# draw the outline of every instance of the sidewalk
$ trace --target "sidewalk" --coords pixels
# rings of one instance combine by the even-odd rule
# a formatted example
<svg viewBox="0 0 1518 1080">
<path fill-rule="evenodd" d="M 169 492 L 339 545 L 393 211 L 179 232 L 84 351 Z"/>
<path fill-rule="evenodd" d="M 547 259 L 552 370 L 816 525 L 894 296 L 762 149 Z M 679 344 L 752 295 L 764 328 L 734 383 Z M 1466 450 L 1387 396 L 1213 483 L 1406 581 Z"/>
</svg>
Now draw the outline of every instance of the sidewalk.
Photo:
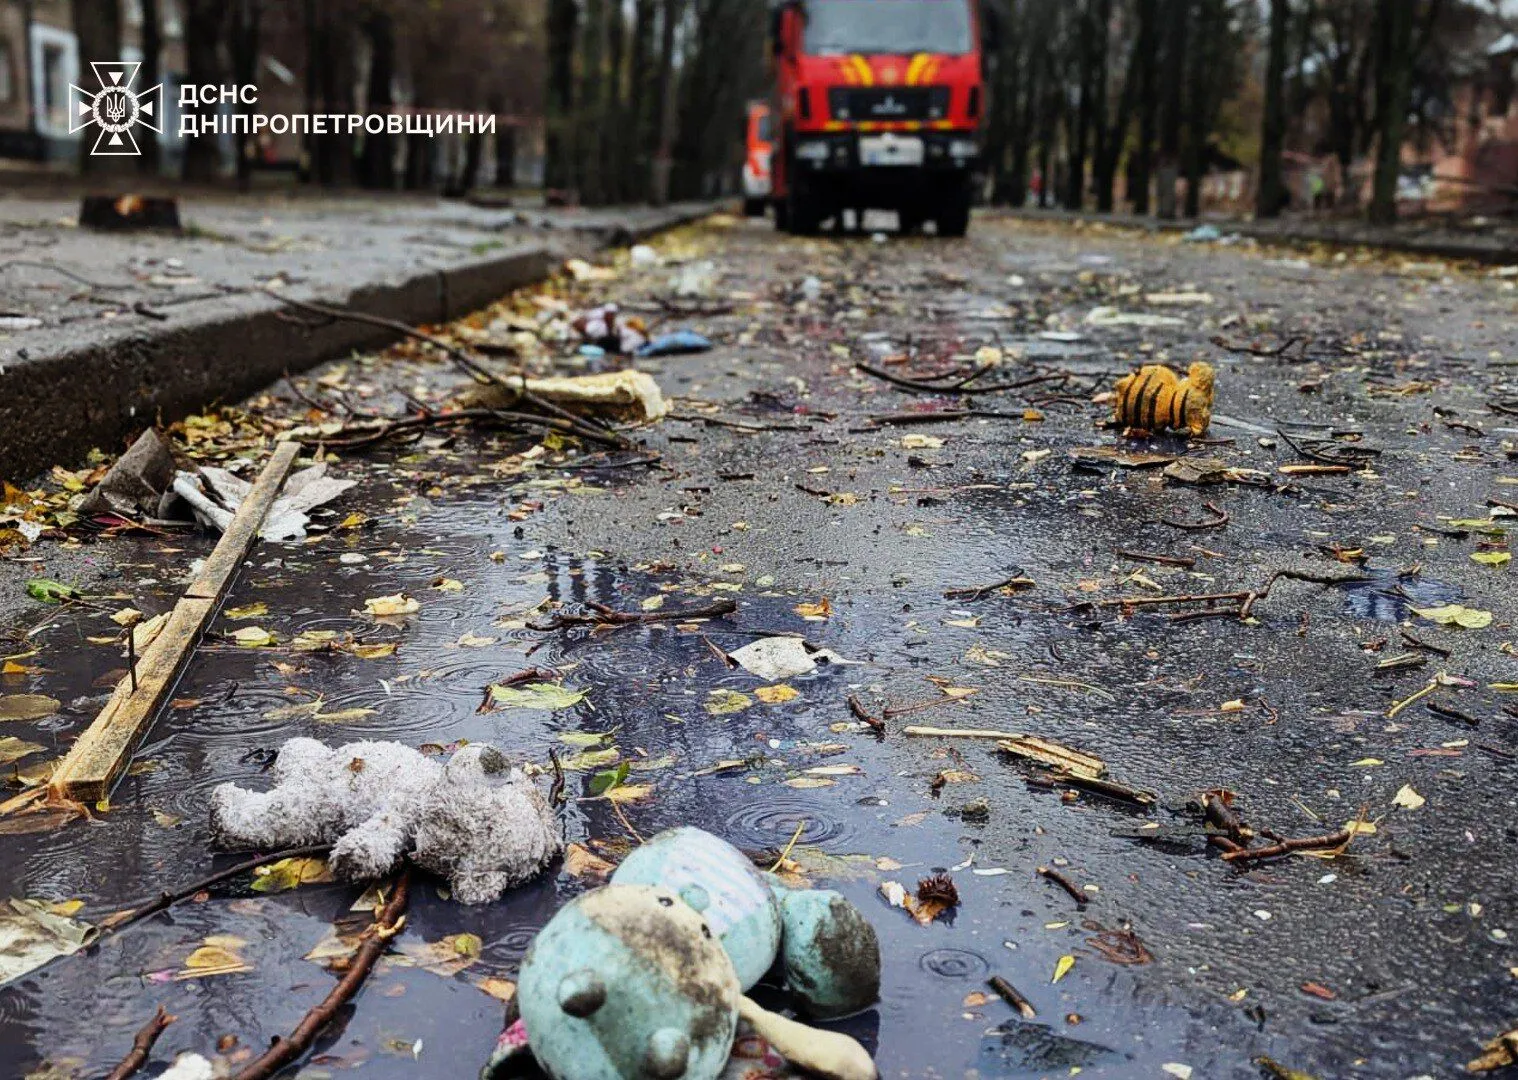
<svg viewBox="0 0 1518 1080">
<path fill-rule="evenodd" d="M 644 236 L 711 212 L 713 204 L 684 204 L 662 208 L 526 210 L 489 209 L 435 198 L 296 198 L 256 197 L 181 199 L 183 235 L 86 232 L 75 227 L 76 199 L 0 197 L 0 479 L 21 483 L 52 464 L 78 462 L 92 447 L 119 450 L 122 439 L 157 415 L 167 422 L 217 401 L 234 401 L 282 376 L 355 348 L 377 346 L 393 336 L 380 329 L 345 322 L 312 329 L 285 318 L 281 305 L 258 289 L 280 279 L 291 296 L 345 306 L 421 325 L 453 319 L 547 273 L 561 259 Z"/>
<path fill-rule="evenodd" d="M 999 212 L 1030 220 L 1102 222 L 1113 226 L 1159 232 L 1189 232 L 1199 225 L 1211 225 L 1225 235 L 1235 234 L 1269 242 L 1286 243 L 1322 243 L 1339 246 L 1365 246 L 1430 258 L 1465 259 L 1493 265 L 1518 264 L 1518 223 L 1491 217 L 1483 225 L 1460 228 L 1442 220 L 1409 220 L 1390 227 L 1370 225 L 1362 219 L 1288 216 L 1271 220 L 1251 220 L 1223 217 L 1165 220 L 1120 213 L 1107 214 L 1050 209 L 1026 208 Z"/>
</svg>

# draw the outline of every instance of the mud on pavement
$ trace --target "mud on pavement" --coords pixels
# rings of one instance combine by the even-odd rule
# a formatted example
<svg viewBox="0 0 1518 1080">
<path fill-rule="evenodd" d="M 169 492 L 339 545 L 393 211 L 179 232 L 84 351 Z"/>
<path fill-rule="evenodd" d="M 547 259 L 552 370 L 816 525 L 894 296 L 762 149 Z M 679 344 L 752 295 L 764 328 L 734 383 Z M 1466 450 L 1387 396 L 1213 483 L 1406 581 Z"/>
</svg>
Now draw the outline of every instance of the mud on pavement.
<svg viewBox="0 0 1518 1080">
<path fill-rule="evenodd" d="M 544 314 L 616 300 L 660 329 L 700 329 L 713 351 L 641 361 L 673 403 L 625 452 L 453 426 L 333 457 L 333 472 L 360 480 L 301 545 L 260 545 L 108 808 L 6 837 L 0 878 L 90 924 L 216 868 L 204 818 L 209 789 L 229 779 L 256 786 L 273 750 L 288 737 L 397 739 L 439 754 L 462 740 L 488 740 L 546 769 L 550 746 L 568 760 L 567 838 L 584 850 L 545 879 L 478 909 L 415 888 L 408 930 L 299 1075 L 472 1076 L 493 1045 L 518 962 L 539 925 L 632 843 L 669 825 L 696 823 L 803 880 L 838 889 L 864 909 L 881 935 L 885 986 L 877 1009 L 838 1024 L 874 1050 L 884 1076 L 1260 1076 L 1260 1057 L 1316 1077 L 1454 1075 L 1514 1019 L 1514 783 L 1518 703 L 1507 523 L 1518 504 L 1518 360 L 1511 279 L 1451 266 L 1352 254 L 1251 248 L 989 218 L 966 241 L 781 238 L 760 224 L 717 218 L 659 241 L 662 263 L 556 279 L 451 328 L 451 339 L 573 372 L 594 364 L 571 340 L 534 342 Z M 219 887 L 0 990 L 6 1076 L 84 1077 L 108 1070 L 158 1003 L 181 1017 L 161 1038 L 155 1061 L 189 1049 L 241 1061 L 293 1026 L 332 983 L 322 966 L 367 914 L 347 885 Z M 174 603 L 204 536 L 81 536 L 112 567 L 108 600 L 27 614 L 0 690 L 55 701 L 41 718 L 1 721 L 18 783 L 32 783 L 89 721 L 120 674 L 118 607 L 154 613 Z M 414 343 L 335 364 L 175 431 L 179 447 L 210 459 L 261 458 L 278 430 L 401 415 L 457 398 L 465 383 L 436 353 Z M 1104 426 L 1112 382 L 1142 362 L 1216 365 L 1217 409 L 1207 437 L 1130 438 Z M 989 729 L 1036 736 L 1100 759 L 1116 794 L 974 738 L 908 735 L 906 728 Z M 726 659 L 746 643 L 794 634 L 845 659 L 784 680 L 761 679 Z M 623 626 L 532 629 L 600 605 L 641 614 L 704 607 L 735 599 L 734 615 Z M 564 691 L 519 707 L 481 708 L 487 686 L 527 666 L 554 670 Z M 1223 859 L 1243 824 L 1259 843 L 1351 832 L 1343 842 L 1269 859 Z M 919 920 L 887 900 L 940 872 L 952 877 L 959 903 Z M 57 506 L 96 477 L 81 469 L 43 484 Z M 406 594 L 414 614 L 366 616 L 366 601 Z M 887 374 L 981 393 L 919 393 L 865 372 Z M 986 984 L 1008 981 L 1037 1012 L 1026 1020 Z M 1221 593 L 1251 599 L 1144 603 Z"/>
</svg>

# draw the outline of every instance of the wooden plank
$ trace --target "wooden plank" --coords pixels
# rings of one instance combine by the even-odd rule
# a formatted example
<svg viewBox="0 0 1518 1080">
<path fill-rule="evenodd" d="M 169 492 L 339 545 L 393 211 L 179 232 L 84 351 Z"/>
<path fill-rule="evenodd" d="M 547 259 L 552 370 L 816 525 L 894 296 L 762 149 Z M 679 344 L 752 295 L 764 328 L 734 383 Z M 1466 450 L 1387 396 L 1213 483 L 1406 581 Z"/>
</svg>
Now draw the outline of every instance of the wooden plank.
<svg viewBox="0 0 1518 1080">
<path fill-rule="evenodd" d="M 229 527 L 185 593 L 185 597 L 216 600 L 220 598 L 254 541 L 268 511 L 277 496 L 300 449 L 299 443 L 285 442 L 279 444 L 236 513 Z"/>
<path fill-rule="evenodd" d="M 54 795 L 91 803 L 106 798 L 173 687 L 193 647 L 216 608 L 215 600 L 186 598 L 179 600 L 155 642 L 137 660 L 137 692 L 132 691 L 129 677 L 121 680 L 109 701 L 77 741 L 54 772 L 49 785 Z"/>
<path fill-rule="evenodd" d="M 186 594 L 177 602 L 162 630 L 138 658 L 136 691 L 132 687 L 130 676 L 123 678 L 104 707 L 56 768 L 48 786 L 52 795 L 89 802 L 106 799 L 162 707 L 251 546 L 300 449 L 297 443 L 280 443 Z"/>
</svg>

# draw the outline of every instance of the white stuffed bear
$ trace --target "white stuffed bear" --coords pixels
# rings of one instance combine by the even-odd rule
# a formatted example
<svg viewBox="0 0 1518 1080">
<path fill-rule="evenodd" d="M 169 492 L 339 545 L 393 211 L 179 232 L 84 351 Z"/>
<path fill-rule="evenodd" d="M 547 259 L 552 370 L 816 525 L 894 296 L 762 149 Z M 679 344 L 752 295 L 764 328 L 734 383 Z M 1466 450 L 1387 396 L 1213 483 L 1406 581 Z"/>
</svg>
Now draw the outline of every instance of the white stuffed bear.
<svg viewBox="0 0 1518 1080">
<path fill-rule="evenodd" d="M 363 741 L 332 748 L 310 738 L 294 738 L 283 744 L 272 770 L 274 786 L 269 792 L 252 792 L 227 783 L 213 790 L 210 819 L 214 841 L 223 848 L 263 848 L 332 844 L 329 864 L 339 877 L 357 882 L 389 875 L 408 852 L 415 865 L 449 879 L 453 896 L 465 904 L 487 903 L 536 874 L 563 848 L 562 836 L 554 815 L 532 782 L 489 744 L 467 744 L 443 765 L 400 743 Z"/>
</svg>

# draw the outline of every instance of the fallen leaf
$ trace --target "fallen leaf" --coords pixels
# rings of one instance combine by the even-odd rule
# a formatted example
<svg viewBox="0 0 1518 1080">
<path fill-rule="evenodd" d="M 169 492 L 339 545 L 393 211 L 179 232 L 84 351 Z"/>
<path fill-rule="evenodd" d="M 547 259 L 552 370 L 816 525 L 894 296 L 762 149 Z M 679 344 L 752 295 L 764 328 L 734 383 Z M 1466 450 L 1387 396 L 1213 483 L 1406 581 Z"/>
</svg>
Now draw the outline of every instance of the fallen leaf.
<svg viewBox="0 0 1518 1080">
<path fill-rule="evenodd" d="M 911 450 L 920 449 L 941 449 L 946 441 L 940 437 L 914 433 L 903 436 L 901 440 L 902 448 Z"/>
<path fill-rule="evenodd" d="M 825 597 L 818 602 L 814 603 L 805 602 L 795 605 L 794 609 L 796 613 L 805 619 L 814 621 L 827 619 L 832 613 L 831 602 Z"/>
<path fill-rule="evenodd" d="M 596 854 L 582 844 L 570 843 L 565 849 L 563 865 L 564 872 L 575 878 L 583 878 L 588 877 L 599 880 L 605 880 L 615 868 L 614 864 Z"/>
<path fill-rule="evenodd" d="M 245 647 L 263 647 L 271 645 L 277 641 L 277 637 L 271 632 L 259 626 L 252 626 L 237 629 L 230 636 L 237 645 Z"/>
<path fill-rule="evenodd" d="M 1403 785 L 1394 796 L 1393 801 L 1395 805 L 1408 810 L 1415 810 L 1420 808 L 1426 803 L 1426 799 L 1422 796 L 1410 785 Z"/>
<path fill-rule="evenodd" d="M 226 609 L 222 614 L 227 618 L 233 620 L 241 620 L 260 617 L 268 613 L 267 603 L 262 602 L 257 602 L 247 605 Z"/>
<path fill-rule="evenodd" d="M 71 912 L 57 911 L 57 905 L 47 900 L 13 898 L 0 903 L 0 986 L 8 983 L 38 968 L 59 956 L 72 954 L 92 942 L 99 933 L 94 926 L 69 918 Z"/>
<path fill-rule="evenodd" d="M 473 983 L 480 989 L 488 995 L 503 1003 L 509 1003 L 515 998 L 517 988 L 515 983 L 507 979 L 496 977 L 487 977 Z"/>
<path fill-rule="evenodd" d="M 1507 551 L 1482 551 L 1471 553 L 1471 560 L 1484 565 L 1497 566 L 1504 565 L 1511 561 L 1511 553 Z"/>
<path fill-rule="evenodd" d="M 125 627 L 136 625 L 143 617 L 143 613 L 138 609 L 131 607 L 124 607 L 111 615 L 110 620 L 118 625 Z"/>
<path fill-rule="evenodd" d="M 404 593 L 393 594 L 364 600 L 366 614 L 378 617 L 388 617 L 409 615 L 418 612 L 420 607 L 418 601 Z"/>
<path fill-rule="evenodd" d="M 822 777 L 801 776 L 788 779 L 782 782 L 787 787 L 803 790 L 829 787 L 836 785 L 836 780 Z"/>
<path fill-rule="evenodd" d="M 789 685 L 783 683 L 769 686 L 761 686 L 754 689 L 754 695 L 762 702 L 769 704 L 778 704 L 790 701 L 800 697 L 799 692 Z"/>
<path fill-rule="evenodd" d="M 734 715 L 754 705 L 754 700 L 741 692 L 729 689 L 719 689 L 711 691 L 704 708 L 712 716 Z"/>
<path fill-rule="evenodd" d="M 1056 983 L 1062 979 L 1073 967 L 1075 963 L 1075 956 L 1067 954 L 1061 956 L 1057 961 L 1051 982 Z"/>
<path fill-rule="evenodd" d="M 1493 617 L 1491 612 L 1478 609 L 1469 608 L 1462 605 L 1451 604 L 1432 608 L 1412 608 L 1413 613 L 1442 625 L 1453 625 L 1473 629 L 1483 628 L 1491 624 Z"/>
<path fill-rule="evenodd" d="M 0 696 L 0 721 L 21 721 L 38 720 L 52 715 L 61 709 L 61 701 L 41 694 L 17 694 Z"/>
<path fill-rule="evenodd" d="M 295 857 L 283 859 L 255 870 L 251 887 L 255 892 L 276 893 L 295 888 L 303 884 L 323 883 L 335 880 L 324 858 L 316 857 Z"/>
<path fill-rule="evenodd" d="M 317 710 L 312 713 L 312 718 L 321 723 L 349 723 L 359 720 L 376 713 L 375 709 L 364 707 L 351 707 L 351 708 L 327 712 Z"/>
<path fill-rule="evenodd" d="M 586 698 L 587 691 L 573 689 L 550 683 L 533 683 L 522 686 L 490 685 L 489 690 L 490 701 L 498 707 L 539 709 L 555 711 L 572 707 Z"/>
<path fill-rule="evenodd" d="M 465 589 L 463 584 L 460 580 L 443 577 L 434 581 L 431 587 L 437 591 L 448 593 L 454 593 L 461 592 Z"/>
<path fill-rule="evenodd" d="M 42 745 L 25 741 L 14 736 L 2 736 L 0 740 L 0 765 L 8 765 L 22 758 L 46 749 Z"/>
<path fill-rule="evenodd" d="M 236 951 L 248 943 L 231 935 L 214 935 L 209 937 L 185 959 L 183 968 L 172 976 L 177 981 L 251 971 L 251 967 Z"/>
</svg>

